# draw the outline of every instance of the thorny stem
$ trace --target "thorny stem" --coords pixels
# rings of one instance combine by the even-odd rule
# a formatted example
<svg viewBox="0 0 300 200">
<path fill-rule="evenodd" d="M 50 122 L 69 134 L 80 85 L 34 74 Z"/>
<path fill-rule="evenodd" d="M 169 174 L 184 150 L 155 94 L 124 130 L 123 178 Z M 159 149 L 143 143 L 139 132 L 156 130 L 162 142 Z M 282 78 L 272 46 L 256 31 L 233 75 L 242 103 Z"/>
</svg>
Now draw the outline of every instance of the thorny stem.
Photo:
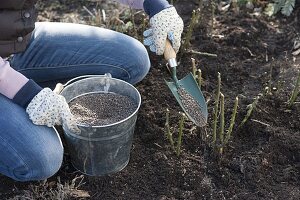
<svg viewBox="0 0 300 200">
<path fill-rule="evenodd" d="M 181 118 L 179 122 L 179 133 L 177 141 L 176 154 L 178 157 L 180 154 L 180 152 L 182 141 L 183 130 L 184 124 L 186 117 L 184 113 L 179 113 L 181 114 Z"/>
<path fill-rule="evenodd" d="M 224 139 L 224 135 L 225 119 L 224 111 L 225 101 L 224 96 L 221 92 L 220 97 L 221 95 L 220 110 L 221 113 L 220 118 L 220 130 L 219 135 L 220 143 L 220 147 L 219 151 L 221 155 L 223 152 Z"/>
<path fill-rule="evenodd" d="M 215 10 L 216 4 L 215 0 L 211 0 L 212 15 L 211 20 L 211 36 L 213 33 L 212 34 L 214 27 Z"/>
<path fill-rule="evenodd" d="M 195 80 L 196 78 L 196 69 L 197 71 L 195 60 L 194 58 L 191 58 L 192 62 L 192 73 Z"/>
<path fill-rule="evenodd" d="M 202 73 L 201 69 L 198 69 L 197 72 L 198 81 L 198 85 L 199 89 L 201 89 L 202 81 Z"/>
<path fill-rule="evenodd" d="M 220 95 L 221 79 L 221 75 L 218 71 L 218 83 L 215 99 L 214 111 L 213 122 L 213 139 L 212 143 L 215 144 L 216 140 L 217 125 L 218 117 L 218 113 L 219 101 Z"/>
<path fill-rule="evenodd" d="M 181 54 L 179 57 L 180 58 L 184 52 L 188 49 L 190 45 L 190 41 L 193 33 L 193 30 L 195 26 L 196 25 L 198 20 L 200 17 L 200 9 L 198 8 L 197 10 L 193 10 L 192 15 L 188 29 L 187 33 L 186 33 L 184 41 L 182 45 L 182 49 Z"/>
<path fill-rule="evenodd" d="M 170 112 L 168 108 L 166 111 L 166 123 L 165 121 L 166 133 L 167 137 L 171 145 L 172 150 L 174 150 L 175 152 L 175 147 L 172 134 L 170 128 L 169 121 L 169 117 L 170 113 L 169 115 Z"/>
<path fill-rule="evenodd" d="M 246 123 L 248 119 L 251 115 L 254 110 L 255 109 L 259 99 L 260 99 L 260 95 L 258 95 L 255 99 L 253 103 L 247 106 L 248 110 L 246 115 L 239 126 L 240 127 L 241 127 Z"/>
<path fill-rule="evenodd" d="M 143 19 L 142 28 L 141 41 L 145 40 L 144 39 L 144 38 L 143 34 L 146 28 L 146 21 L 147 21 L 145 16 L 143 13 Z"/>
<path fill-rule="evenodd" d="M 291 95 L 290 99 L 288 101 L 288 107 L 291 107 L 294 103 L 294 102 L 296 99 L 299 93 L 300 89 L 299 90 L 300 86 L 300 71 L 297 79 L 296 84 Z"/>
<path fill-rule="evenodd" d="M 265 91 L 267 96 L 269 94 L 270 94 L 272 86 L 272 80 L 273 66 L 271 65 L 269 77 L 268 84 L 267 88 L 268 87 L 269 88 Z"/>
<path fill-rule="evenodd" d="M 131 20 L 132 22 L 134 34 L 134 37 L 138 38 L 137 28 L 135 23 L 134 14 L 132 9 L 130 9 Z"/>
<path fill-rule="evenodd" d="M 233 112 L 231 118 L 230 125 L 228 129 L 225 137 L 225 141 L 224 144 L 227 144 L 231 136 L 232 131 L 235 123 L 235 120 L 237 112 L 238 104 L 239 100 L 238 95 L 235 99 L 235 103 L 233 108 Z"/>
</svg>

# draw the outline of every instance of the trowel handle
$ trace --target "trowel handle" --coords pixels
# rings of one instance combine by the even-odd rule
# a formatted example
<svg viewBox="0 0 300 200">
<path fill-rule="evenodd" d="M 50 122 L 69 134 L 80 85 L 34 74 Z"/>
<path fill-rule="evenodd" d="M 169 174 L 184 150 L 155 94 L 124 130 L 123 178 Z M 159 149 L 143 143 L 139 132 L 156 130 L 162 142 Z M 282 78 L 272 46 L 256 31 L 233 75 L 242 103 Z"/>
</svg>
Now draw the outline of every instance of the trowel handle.
<svg viewBox="0 0 300 200">
<path fill-rule="evenodd" d="M 168 61 L 170 67 L 172 68 L 177 66 L 176 55 L 176 53 L 172 46 L 171 42 L 167 39 L 166 42 L 164 54 L 164 58 Z"/>
<path fill-rule="evenodd" d="M 167 60 L 169 65 L 172 78 L 177 87 L 179 87 L 179 82 L 176 73 L 177 62 L 176 59 L 176 53 L 172 46 L 171 42 L 167 39 L 166 42 L 164 54 L 164 58 Z"/>
<path fill-rule="evenodd" d="M 64 87 L 64 85 L 60 83 L 57 83 L 55 89 L 53 91 L 54 93 L 59 94 L 60 94 L 61 90 L 62 91 Z"/>
</svg>

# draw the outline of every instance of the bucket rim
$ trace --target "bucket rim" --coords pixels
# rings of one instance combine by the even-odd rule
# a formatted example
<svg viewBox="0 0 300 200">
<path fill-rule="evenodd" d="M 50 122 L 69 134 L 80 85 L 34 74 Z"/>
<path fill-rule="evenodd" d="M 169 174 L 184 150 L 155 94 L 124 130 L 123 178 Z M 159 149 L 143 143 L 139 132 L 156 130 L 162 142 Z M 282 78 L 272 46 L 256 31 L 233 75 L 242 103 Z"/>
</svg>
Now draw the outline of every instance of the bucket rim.
<svg viewBox="0 0 300 200">
<path fill-rule="evenodd" d="M 105 125 L 91 125 L 75 123 L 80 128 L 103 128 L 117 125 L 126 121 L 134 116 L 138 111 L 141 105 L 141 96 L 139 92 L 136 87 L 135 87 L 131 84 L 123 80 L 117 78 L 102 76 L 97 76 L 93 77 L 90 77 L 78 80 L 72 83 L 71 83 L 61 90 L 60 94 L 65 90 L 70 87 L 74 84 L 81 81 L 85 81 L 88 79 L 97 79 L 108 78 L 113 79 L 117 81 L 121 82 L 129 86 L 134 89 L 134 90 L 138 95 L 138 103 L 137 107 L 133 113 L 127 117 L 126 118 L 114 123 Z M 77 97 L 82 95 L 85 94 L 93 93 L 97 93 L 97 91 L 95 92 L 88 92 L 77 96 Z M 66 128 L 68 127 L 64 127 L 62 128 Z M 70 101 L 66 102 L 69 103 Z M 99 90 L 98 92 L 100 92 Z M 74 98 L 76 98 L 75 96 Z"/>
</svg>

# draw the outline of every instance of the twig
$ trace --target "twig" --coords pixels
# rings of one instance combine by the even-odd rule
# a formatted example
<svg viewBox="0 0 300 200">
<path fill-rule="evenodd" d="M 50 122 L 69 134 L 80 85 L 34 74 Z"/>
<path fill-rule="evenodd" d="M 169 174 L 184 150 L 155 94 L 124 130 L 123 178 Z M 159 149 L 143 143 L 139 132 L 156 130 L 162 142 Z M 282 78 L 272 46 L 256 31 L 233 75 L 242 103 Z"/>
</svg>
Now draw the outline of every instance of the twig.
<svg viewBox="0 0 300 200">
<path fill-rule="evenodd" d="M 217 54 L 214 54 L 205 52 L 201 52 L 192 50 L 188 50 L 187 53 L 196 54 L 197 55 L 201 55 L 213 57 L 217 57 Z"/>
<path fill-rule="evenodd" d="M 153 144 L 160 148 L 162 148 L 162 146 L 157 143 L 155 143 Z"/>
<path fill-rule="evenodd" d="M 247 50 L 251 57 L 255 57 L 255 53 L 254 55 L 251 50 L 247 47 L 243 47 L 241 48 Z"/>
<path fill-rule="evenodd" d="M 187 159 L 201 163 L 202 163 L 204 162 L 200 159 L 199 159 L 192 157 L 188 156 L 190 157 L 187 157 Z"/>
<path fill-rule="evenodd" d="M 296 56 L 300 54 L 300 49 L 299 49 L 297 50 L 296 50 L 292 52 L 292 55 Z"/>
<path fill-rule="evenodd" d="M 95 17 L 95 15 L 85 6 L 83 6 L 83 9 L 89 13 L 94 19 Z"/>
<path fill-rule="evenodd" d="M 221 75 L 218 71 L 218 82 L 216 94 L 215 101 L 214 111 L 213 122 L 213 139 L 212 143 L 215 144 L 216 140 L 217 125 L 218 117 L 218 113 L 219 101 L 220 95 L 221 79 Z"/>
<path fill-rule="evenodd" d="M 256 122 L 263 125 L 267 126 L 271 126 L 268 124 L 254 119 L 251 119 L 251 121 Z"/>
</svg>

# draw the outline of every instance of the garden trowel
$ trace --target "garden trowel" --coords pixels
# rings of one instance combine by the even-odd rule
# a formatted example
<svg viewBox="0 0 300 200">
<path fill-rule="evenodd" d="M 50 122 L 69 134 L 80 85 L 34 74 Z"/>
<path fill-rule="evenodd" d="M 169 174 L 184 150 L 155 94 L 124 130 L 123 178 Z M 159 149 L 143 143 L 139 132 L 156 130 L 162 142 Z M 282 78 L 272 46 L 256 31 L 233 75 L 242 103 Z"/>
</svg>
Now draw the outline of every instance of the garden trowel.
<svg viewBox="0 0 300 200">
<path fill-rule="evenodd" d="M 170 82 L 166 81 L 166 83 L 170 89 L 172 93 L 181 107 L 190 120 L 197 126 L 202 127 L 206 125 L 208 116 L 207 107 L 204 97 L 193 76 L 192 73 L 190 73 L 182 79 L 178 80 L 176 73 L 177 62 L 176 59 L 176 53 L 173 48 L 170 42 L 167 39 L 165 49 L 164 56 L 168 63 L 173 81 Z"/>
</svg>

